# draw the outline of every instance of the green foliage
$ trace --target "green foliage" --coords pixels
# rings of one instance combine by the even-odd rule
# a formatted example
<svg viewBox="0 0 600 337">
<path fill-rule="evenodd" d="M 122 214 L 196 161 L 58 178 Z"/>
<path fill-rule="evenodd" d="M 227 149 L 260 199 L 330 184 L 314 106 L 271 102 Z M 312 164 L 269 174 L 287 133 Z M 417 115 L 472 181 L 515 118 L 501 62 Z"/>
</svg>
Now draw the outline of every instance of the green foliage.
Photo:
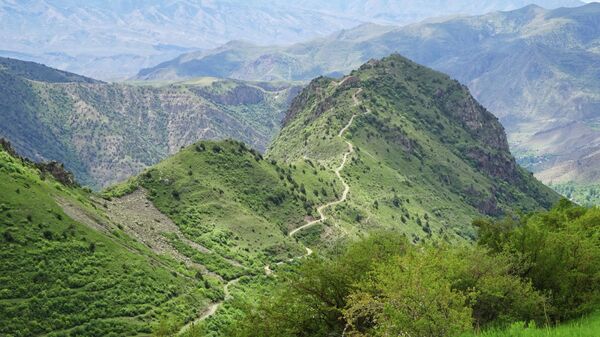
<svg viewBox="0 0 600 337">
<path fill-rule="evenodd" d="M 447 76 L 416 64 L 398 55 L 394 55 L 378 61 L 371 61 L 352 73 L 344 83 L 323 77 L 313 80 L 298 97 L 292 106 L 284 127 L 267 152 L 269 159 L 293 164 L 307 157 L 332 169 L 338 166 L 347 148 L 346 139 L 356 147 L 340 174 L 350 186 L 348 201 L 325 211 L 333 221 L 322 228 L 331 232 L 337 230 L 357 236 L 374 228 L 403 231 L 415 242 L 440 237 L 452 242 L 476 239 L 475 230 L 470 224 L 474 218 L 483 215 L 498 217 L 503 215 L 549 208 L 560 197 L 517 166 L 510 153 L 503 128 L 494 116 L 478 104 L 471 96 L 466 88 Z M 336 135 L 353 117 L 353 122 L 341 138 Z"/>
<path fill-rule="evenodd" d="M 446 269 L 439 256 L 429 260 L 413 250 L 401 257 L 397 257 L 375 268 L 370 277 L 360 283 L 357 290 L 349 296 L 347 307 L 344 314 L 350 328 L 348 336 L 401 336 L 405 335 L 419 337 L 452 336 L 471 328 L 471 309 L 465 305 L 468 297 L 453 289 Z"/>
<path fill-rule="evenodd" d="M 246 312 L 224 331 L 234 336 L 269 336 L 278 331 L 286 331 L 282 336 L 319 336 L 325 334 L 345 334 L 349 336 L 383 336 L 408 334 L 412 336 L 454 336 L 472 328 L 507 324 L 518 320 L 543 322 L 546 298 L 534 289 L 530 283 L 517 275 L 522 266 L 510 256 L 490 254 L 486 249 L 475 247 L 452 247 L 444 245 L 431 246 L 427 245 L 412 246 L 401 234 L 381 233 L 351 244 L 328 258 L 316 257 L 306 260 L 282 275 L 284 282 L 271 286 L 264 295 L 237 305 Z M 292 321 L 286 317 L 296 317 Z"/>
<path fill-rule="evenodd" d="M 181 253 L 227 279 L 232 279 L 248 273 L 261 271 L 266 261 L 282 261 L 294 256 L 302 255 L 304 250 L 287 234 L 293 229 L 303 224 L 305 216 L 314 212 L 314 207 L 329 201 L 340 188 L 335 184 L 323 184 L 327 181 L 334 181 L 331 173 L 320 171 L 314 174 L 309 164 L 303 162 L 293 166 L 280 166 L 276 163 L 262 159 L 258 152 L 237 141 L 228 140 L 218 142 L 204 141 L 183 149 L 174 156 L 149 169 L 138 177 L 106 191 L 106 197 L 118 196 L 142 187 L 148 190 L 151 200 L 160 211 L 171 218 L 188 239 L 211 250 L 214 254 L 201 253 L 176 238 L 170 239 L 174 247 Z M 327 195 L 313 196 L 302 193 L 302 186 L 307 190 L 327 190 Z M 224 258 L 236 261 L 249 269 L 244 269 L 227 262 Z"/>
<path fill-rule="evenodd" d="M 482 239 L 481 244 L 499 252 L 506 252 L 523 260 L 526 267 L 521 273 L 523 277 L 530 279 L 535 288 L 547 294 L 552 305 L 548 314 L 555 320 L 560 321 L 580 316 L 596 309 L 600 303 L 600 222 L 600 211 L 597 207 L 587 209 L 573 204 L 563 199 L 558 206 L 551 211 L 535 213 L 522 219 L 519 224 L 507 222 L 499 224 L 487 221 L 478 222 Z"/>
<path fill-rule="evenodd" d="M 310 258 L 283 275 L 285 281 L 272 286 L 257 299 L 251 299 L 238 305 L 242 308 L 245 314 L 225 330 L 225 335 L 238 336 L 296 336 L 300 335 L 311 336 L 321 336 L 327 334 L 340 334 L 344 330 L 343 313 L 347 298 L 357 281 L 363 278 L 376 262 L 385 260 L 397 252 L 403 251 L 408 244 L 403 237 L 390 233 L 385 235 L 378 235 L 345 249 L 333 259 L 326 259 L 318 257 Z"/>
<path fill-rule="evenodd" d="M 42 179 L 42 174 L 33 166 L 0 149 L 0 262 L 0 336 L 28 336 L 46 334 L 50 336 L 117 336 L 147 334 L 151 332 L 153 323 L 163 317 L 168 317 L 179 324 L 188 319 L 208 302 L 204 289 L 200 289 L 189 273 L 171 260 L 156 255 L 115 228 L 111 232 L 94 230 L 74 220 L 65 213 L 55 200 L 61 200 L 89 211 L 92 216 L 102 219 L 104 215 L 89 198 L 88 191 L 61 185 L 49 177 Z"/>
<path fill-rule="evenodd" d="M 513 273 L 518 267 L 505 256 L 491 255 L 485 250 L 466 247 L 443 247 L 412 248 L 405 253 L 378 265 L 367 280 L 361 282 L 359 289 L 350 296 L 349 305 L 345 312 L 347 320 L 357 335 L 400 335 L 407 333 L 412 336 L 454 336 L 473 327 L 484 327 L 492 324 L 501 325 L 519 320 L 543 320 L 545 299 L 528 284 Z"/>
</svg>

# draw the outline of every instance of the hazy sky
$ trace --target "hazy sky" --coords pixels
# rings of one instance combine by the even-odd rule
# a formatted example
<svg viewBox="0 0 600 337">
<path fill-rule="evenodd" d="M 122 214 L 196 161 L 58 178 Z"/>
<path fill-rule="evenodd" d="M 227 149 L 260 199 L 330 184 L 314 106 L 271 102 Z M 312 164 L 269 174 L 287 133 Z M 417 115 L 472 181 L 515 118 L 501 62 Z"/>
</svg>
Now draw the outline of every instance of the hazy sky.
<svg viewBox="0 0 600 337">
<path fill-rule="evenodd" d="M 583 4 L 580 0 L 326 0 L 110 0 L 0 0 L 0 55 L 25 59 L 101 79 L 110 79 L 135 74 L 139 70 L 173 58 L 186 51 L 215 48 L 232 40 L 243 40 L 260 45 L 287 44 L 309 40 L 368 22 L 389 25 L 404 25 L 433 17 L 459 15 L 477 15 L 499 10 L 512 10 L 534 3 L 546 8 L 571 7 Z"/>
</svg>

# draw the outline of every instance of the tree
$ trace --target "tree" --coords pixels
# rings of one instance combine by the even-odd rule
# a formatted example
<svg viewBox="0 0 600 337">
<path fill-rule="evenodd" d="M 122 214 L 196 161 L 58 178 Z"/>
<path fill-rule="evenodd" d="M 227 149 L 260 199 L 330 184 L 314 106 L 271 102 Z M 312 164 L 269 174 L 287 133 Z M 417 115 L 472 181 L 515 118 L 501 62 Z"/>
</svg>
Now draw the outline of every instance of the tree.
<svg viewBox="0 0 600 337">
<path fill-rule="evenodd" d="M 454 336 L 471 329 L 471 309 L 466 305 L 468 297 L 452 288 L 452 281 L 448 278 L 447 267 L 442 263 L 443 257 L 436 254 L 424 255 L 416 251 L 410 251 L 406 255 L 394 257 L 389 263 L 379 265 L 369 278 L 359 283 L 359 289 L 349 296 L 348 305 L 344 312 L 344 316 L 349 326 L 347 336 L 402 336 L 423 337 Z"/>
<path fill-rule="evenodd" d="M 600 232 L 600 210 L 596 208 L 587 209 L 573 204 L 564 198 L 552 211 L 534 213 L 523 218 L 520 224 L 516 225 L 507 220 L 496 222 L 478 222 L 480 240 L 480 244 L 498 253 L 509 254 L 520 261 L 527 267 L 520 271 L 520 276 L 531 281 L 534 288 L 548 295 L 553 308 L 549 308 L 549 314 L 555 320 L 560 321 L 580 316 L 596 309 L 600 304 L 600 263 L 600 246 L 599 242 Z"/>
</svg>

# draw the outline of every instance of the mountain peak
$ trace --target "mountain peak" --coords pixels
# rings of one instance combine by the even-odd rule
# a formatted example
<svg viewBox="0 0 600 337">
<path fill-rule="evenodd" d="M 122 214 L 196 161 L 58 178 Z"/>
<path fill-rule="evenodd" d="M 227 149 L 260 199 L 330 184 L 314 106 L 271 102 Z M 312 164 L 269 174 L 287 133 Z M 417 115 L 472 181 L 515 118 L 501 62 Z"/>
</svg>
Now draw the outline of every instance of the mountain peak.
<svg viewBox="0 0 600 337">
<path fill-rule="evenodd" d="M 496 216 L 515 212 L 514 201 L 528 209 L 547 207 L 557 200 L 557 195 L 519 168 L 509 150 L 504 130 L 496 118 L 476 101 L 465 86 L 445 75 L 417 64 L 398 54 L 371 60 L 340 80 L 324 77 L 314 79 L 294 101 L 286 117 L 286 124 L 267 152 L 268 157 L 293 164 L 308 159 L 315 161 L 337 172 L 349 187 L 348 197 L 344 207 L 331 209 L 331 215 L 346 231 L 355 226 L 398 228 L 419 238 L 423 236 L 421 225 L 424 214 L 428 214 L 429 224 L 426 230 L 443 231 L 447 223 L 470 223 L 468 219 L 480 214 Z M 455 227 L 452 235 L 468 237 L 474 233 L 467 225 Z M 398 191 L 416 202 L 402 206 L 396 199 Z M 368 219 L 352 226 L 350 219 Z"/>
</svg>

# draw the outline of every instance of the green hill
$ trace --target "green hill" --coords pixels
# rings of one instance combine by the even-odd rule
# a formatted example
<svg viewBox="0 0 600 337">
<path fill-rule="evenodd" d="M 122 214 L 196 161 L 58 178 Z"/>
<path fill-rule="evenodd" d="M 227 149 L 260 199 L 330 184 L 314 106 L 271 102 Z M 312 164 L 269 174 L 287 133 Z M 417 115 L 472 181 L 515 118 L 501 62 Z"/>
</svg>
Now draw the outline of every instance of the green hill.
<svg viewBox="0 0 600 337">
<path fill-rule="evenodd" d="M 298 162 L 293 165 L 281 165 L 273 160 L 265 160 L 260 153 L 237 141 L 228 140 L 221 142 L 203 141 L 182 150 L 175 155 L 148 169 L 144 173 L 124 184 L 108 189 L 105 193 L 110 196 L 125 196 L 141 187 L 148 192 L 149 199 L 164 214 L 173 220 L 185 237 L 249 268 L 260 272 L 268 261 L 288 259 L 303 254 L 305 250 L 288 235 L 292 230 L 302 225 L 307 217 L 317 216 L 315 207 L 335 198 L 342 188 L 336 178 L 324 168 L 309 161 Z M 172 244 L 184 254 L 190 249 L 174 238 Z M 242 270 L 221 276 L 230 279 L 239 275 Z"/>
<path fill-rule="evenodd" d="M 159 321 L 169 319 L 179 323 L 188 320 L 209 303 L 223 295 L 216 279 L 207 276 L 206 282 L 197 276 L 196 271 L 167 256 L 161 256 L 126 234 L 121 225 L 111 222 L 101 202 L 97 201 L 85 190 L 60 184 L 48 171 L 18 157 L 4 144 L 0 148 L 0 261 L 0 336 L 29 336 L 46 334 L 50 336 L 103 336 L 148 335 L 155 329 Z"/>
<path fill-rule="evenodd" d="M 29 62 L 0 58 L 0 136 L 9 139 L 20 153 L 35 160 L 55 160 L 63 163 L 84 184 L 99 188 L 124 180 L 176 152 L 181 148 L 202 139 L 236 138 L 263 150 L 279 128 L 279 121 L 297 87 L 279 83 L 254 83 L 206 78 L 177 83 L 109 84 L 96 81 Z"/>
<path fill-rule="evenodd" d="M 447 76 L 418 65 L 398 55 L 378 61 L 370 61 L 341 81 L 325 78 L 317 78 L 295 99 L 285 121 L 285 126 L 268 151 L 268 157 L 289 163 L 301 162 L 307 157 L 341 173 L 341 177 L 350 187 L 347 201 L 325 210 L 331 217 L 320 231 L 344 234 L 367 231 L 382 227 L 400 230 L 410 235 L 415 241 L 432 235 L 472 238 L 474 233 L 470 225 L 472 219 L 482 215 L 497 216 L 550 207 L 559 197 L 518 166 L 510 153 L 503 129 L 497 119 L 474 100 L 466 88 Z M 341 171 L 339 164 L 345 162 Z"/>
<path fill-rule="evenodd" d="M 228 294 L 227 288 L 241 277 L 262 274 L 266 265 L 306 255 L 305 248 L 292 238 L 291 231 L 317 215 L 316 207 L 333 199 L 341 188 L 332 174 L 322 167 L 309 161 L 283 166 L 272 160 L 266 161 L 260 153 L 237 141 L 228 140 L 219 142 L 203 141 L 186 148 L 126 183 L 112 187 L 101 196 L 76 186 L 72 176 L 56 163 L 36 164 L 17 156 L 8 143 L 2 142 L 0 149 L 0 179 L 3 192 L 0 198 L 0 222 L 2 270 L 0 300 L 0 335 L 25 336 L 50 332 L 50 336 L 94 336 L 174 333 L 186 323 L 210 317 Z"/>
</svg>

